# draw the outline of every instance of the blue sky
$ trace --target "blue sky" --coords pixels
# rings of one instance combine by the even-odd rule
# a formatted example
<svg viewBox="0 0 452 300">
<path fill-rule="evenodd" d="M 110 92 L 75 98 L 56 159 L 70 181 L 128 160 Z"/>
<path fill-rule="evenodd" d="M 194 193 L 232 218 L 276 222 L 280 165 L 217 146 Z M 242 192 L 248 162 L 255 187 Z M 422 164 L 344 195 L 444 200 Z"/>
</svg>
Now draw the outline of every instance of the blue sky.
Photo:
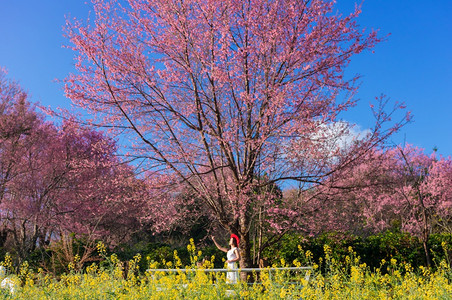
<svg viewBox="0 0 452 300">
<path fill-rule="evenodd" d="M 382 36 L 390 34 L 387 40 L 376 46 L 374 53 L 368 52 L 354 57 L 346 74 L 352 75 L 357 73 L 362 75 L 360 91 L 357 96 L 360 100 L 360 105 L 343 116 L 349 121 L 357 123 L 363 130 L 373 123 L 368 105 L 370 101 L 381 94 L 385 94 L 394 101 L 403 101 L 414 116 L 414 121 L 393 137 L 391 141 L 396 144 L 407 142 L 423 148 L 429 153 L 436 146 L 439 153 L 447 156 L 452 155 L 452 19 L 452 0 L 368 0 L 363 3 L 359 24 L 366 29 L 379 29 Z M 70 106 L 70 100 L 65 98 L 60 84 L 54 79 L 61 79 L 74 70 L 73 63 L 73 53 L 61 46 L 68 43 L 64 37 L 62 29 L 67 14 L 78 18 L 87 18 L 90 7 L 83 0 L 0 0 L 0 66 L 6 68 L 9 73 L 8 77 L 17 80 L 32 95 L 32 101 L 54 108 Z M 337 8 L 345 13 L 354 9 L 355 0 L 338 0 Z"/>
</svg>

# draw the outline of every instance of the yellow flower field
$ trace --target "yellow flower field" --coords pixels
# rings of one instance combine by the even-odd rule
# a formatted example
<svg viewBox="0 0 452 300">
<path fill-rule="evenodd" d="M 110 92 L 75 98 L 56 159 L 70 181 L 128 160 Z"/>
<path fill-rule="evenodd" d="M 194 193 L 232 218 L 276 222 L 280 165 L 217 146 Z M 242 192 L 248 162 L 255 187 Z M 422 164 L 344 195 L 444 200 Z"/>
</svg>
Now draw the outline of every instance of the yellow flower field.
<svg viewBox="0 0 452 300">
<path fill-rule="evenodd" d="M 273 271 L 269 273 L 270 268 L 262 271 L 255 283 L 240 283 L 235 285 L 225 284 L 225 273 L 204 272 L 213 267 L 212 261 L 197 262 L 197 257 L 202 256 L 191 244 L 189 249 L 192 253 L 192 265 L 185 268 L 194 268 L 191 272 L 164 273 L 151 271 L 157 267 L 180 268 L 180 260 L 175 251 L 173 262 L 148 262 L 150 270 L 140 270 L 137 265 L 142 258 L 139 254 L 127 263 L 127 271 L 123 263 L 114 255 L 105 258 L 109 267 L 101 267 L 97 264 L 93 264 L 82 271 L 73 270 L 57 279 L 45 273 L 40 269 L 36 271 L 30 270 L 27 263 L 23 264 L 17 274 L 9 274 L 6 281 L 2 278 L 0 298 L 5 299 L 182 299 L 452 299 L 452 275 L 450 264 L 445 261 L 439 262 L 435 272 L 425 268 L 415 270 L 409 265 L 397 262 L 394 258 L 390 262 L 382 261 L 379 269 L 370 270 L 351 249 L 343 262 L 335 260 L 329 247 L 325 245 L 325 257 L 316 263 L 311 261 L 312 255 L 309 251 L 304 252 L 300 249 L 306 262 L 311 262 L 312 269 L 308 279 L 305 274 L 281 271 Z M 11 268 L 11 259 L 7 256 L 2 264 L 7 270 Z M 293 266 L 301 266 L 300 262 L 295 260 Z M 282 261 L 280 266 L 287 266 L 286 262 Z"/>
</svg>

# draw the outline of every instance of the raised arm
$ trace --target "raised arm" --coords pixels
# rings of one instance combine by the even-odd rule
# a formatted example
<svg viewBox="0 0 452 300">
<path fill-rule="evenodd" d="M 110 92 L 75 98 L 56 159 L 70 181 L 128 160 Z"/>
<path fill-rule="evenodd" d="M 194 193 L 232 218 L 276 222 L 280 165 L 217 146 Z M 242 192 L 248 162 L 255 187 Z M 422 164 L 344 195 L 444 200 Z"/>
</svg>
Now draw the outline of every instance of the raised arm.
<svg viewBox="0 0 452 300">
<path fill-rule="evenodd" d="M 228 252 L 229 251 L 225 248 L 220 246 L 215 239 L 214 235 L 213 237 L 212 235 L 211 237 L 216 247 L 220 250 L 224 252 Z"/>
</svg>

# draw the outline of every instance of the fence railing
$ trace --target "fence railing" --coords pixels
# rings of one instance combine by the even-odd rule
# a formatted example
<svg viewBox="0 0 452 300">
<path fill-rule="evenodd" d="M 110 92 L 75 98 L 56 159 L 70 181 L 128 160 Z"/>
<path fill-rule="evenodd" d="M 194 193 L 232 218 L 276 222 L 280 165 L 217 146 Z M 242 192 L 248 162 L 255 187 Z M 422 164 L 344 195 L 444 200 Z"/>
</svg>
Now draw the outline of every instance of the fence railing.
<svg viewBox="0 0 452 300">
<path fill-rule="evenodd" d="M 200 271 L 208 273 L 236 272 L 254 273 L 268 272 L 270 281 L 272 278 L 272 273 L 283 271 L 300 272 L 304 271 L 305 275 L 304 280 L 309 281 L 313 268 L 308 266 L 303 267 L 291 267 L 269 268 L 243 268 L 231 269 L 221 268 L 205 269 L 201 268 L 195 269 L 147 269 L 146 271 L 150 273 L 159 273 L 157 272 L 166 273 L 195 273 Z"/>
</svg>

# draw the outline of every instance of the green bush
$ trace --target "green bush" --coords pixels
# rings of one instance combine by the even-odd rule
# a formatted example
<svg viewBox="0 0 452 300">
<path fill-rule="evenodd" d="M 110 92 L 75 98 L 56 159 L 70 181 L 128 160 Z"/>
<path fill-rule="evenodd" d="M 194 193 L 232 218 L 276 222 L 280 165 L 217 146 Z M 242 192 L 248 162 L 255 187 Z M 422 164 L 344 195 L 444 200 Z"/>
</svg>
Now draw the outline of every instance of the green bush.
<svg viewBox="0 0 452 300">
<path fill-rule="evenodd" d="M 378 234 L 369 236 L 364 238 L 332 232 L 323 234 L 316 237 L 304 237 L 298 234 L 288 234 L 284 237 L 276 244 L 265 250 L 263 254 L 270 264 L 278 264 L 282 259 L 289 263 L 296 259 L 302 261 L 301 253 L 299 250 L 299 245 L 305 251 L 309 250 L 312 254 L 314 261 L 318 261 L 320 257 L 324 257 L 324 245 L 328 245 L 332 250 L 336 259 L 342 260 L 348 255 L 350 246 L 361 259 L 361 261 L 365 263 L 372 269 L 378 268 L 383 259 L 387 261 L 394 259 L 400 262 L 405 262 L 416 268 L 420 266 L 426 266 L 426 261 L 423 246 L 419 239 L 409 234 L 398 231 L 387 231 Z M 433 260 L 438 262 L 444 259 L 450 263 L 452 254 L 451 250 L 452 246 L 452 234 L 432 234 L 428 243 Z M 449 249 L 444 249 L 446 245 Z"/>
</svg>

